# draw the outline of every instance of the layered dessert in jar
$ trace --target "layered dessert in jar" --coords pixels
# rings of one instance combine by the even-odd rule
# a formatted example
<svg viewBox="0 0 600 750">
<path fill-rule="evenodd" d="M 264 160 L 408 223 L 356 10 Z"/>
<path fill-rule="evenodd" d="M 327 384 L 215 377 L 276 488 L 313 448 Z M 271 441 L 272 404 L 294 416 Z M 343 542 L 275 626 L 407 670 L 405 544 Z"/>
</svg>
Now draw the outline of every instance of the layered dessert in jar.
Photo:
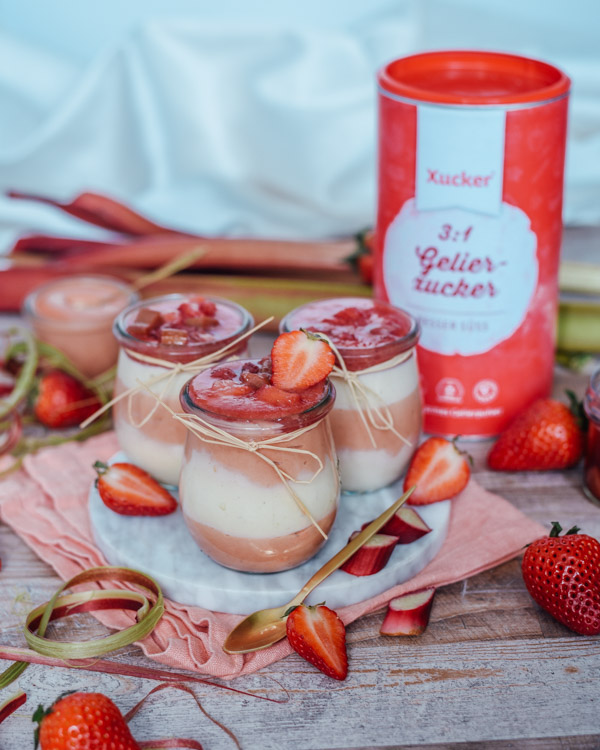
<svg viewBox="0 0 600 750">
<path fill-rule="evenodd" d="M 311 302 L 289 313 L 281 323 L 281 331 L 301 329 L 325 334 L 336 348 L 338 356 L 337 366 L 333 375 L 337 396 L 331 419 L 333 434 L 340 467 L 342 490 L 350 492 L 370 492 L 391 484 L 401 476 L 418 444 L 422 420 L 422 409 L 415 349 L 419 335 L 419 326 L 415 319 L 406 312 L 387 303 L 364 298 L 337 298 Z"/>
<path fill-rule="evenodd" d="M 584 399 L 584 408 L 588 420 L 587 437 L 585 445 L 584 462 L 584 491 L 588 498 L 600 506 L 600 368 L 592 374 Z"/>
<path fill-rule="evenodd" d="M 219 351 L 248 331 L 253 325 L 253 318 L 244 308 L 227 300 L 190 295 L 175 294 L 141 301 L 123 311 L 114 322 L 114 335 L 120 346 L 115 389 L 115 398 L 132 388 L 136 391 L 114 403 L 113 409 L 114 427 L 120 446 L 130 460 L 164 483 L 177 485 L 187 431 L 151 394 L 155 394 L 175 412 L 180 412 L 179 395 L 184 384 L 194 374 L 194 370 L 173 371 L 173 366 L 190 364 L 201 358 Z M 246 340 L 223 352 L 222 359 L 246 354 Z"/>
<path fill-rule="evenodd" d="M 112 334 L 113 321 L 122 310 L 138 300 L 138 295 L 127 285 L 110 277 L 98 275 L 74 275 L 46 283 L 31 292 L 24 301 L 23 316 L 31 326 L 37 338 L 63 352 L 84 375 L 91 378 L 105 372 L 115 365 L 118 355 L 118 345 Z"/>
<path fill-rule="evenodd" d="M 323 544 L 336 516 L 340 489 L 334 445 L 328 417 L 335 400 L 335 388 L 328 379 L 291 393 L 272 385 L 271 358 L 226 363 L 203 372 L 188 382 L 181 394 L 182 408 L 192 418 L 198 418 L 199 434 L 188 431 L 179 487 L 182 511 L 189 529 L 201 549 L 215 561 L 227 567 L 248 572 L 275 572 L 295 567 L 312 557 Z M 214 430 L 224 431 L 228 437 L 223 438 Z"/>
</svg>

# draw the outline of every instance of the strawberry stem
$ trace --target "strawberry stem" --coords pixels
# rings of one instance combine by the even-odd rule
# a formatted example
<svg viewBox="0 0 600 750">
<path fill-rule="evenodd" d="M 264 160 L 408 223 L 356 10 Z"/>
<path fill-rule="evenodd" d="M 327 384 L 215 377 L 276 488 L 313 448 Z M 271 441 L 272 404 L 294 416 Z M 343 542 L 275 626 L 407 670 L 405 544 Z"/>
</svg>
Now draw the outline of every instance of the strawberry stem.
<svg viewBox="0 0 600 750">
<path fill-rule="evenodd" d="M 8 414 L 26 397 L 32 386 L 38 363 L 38 355 L 35 340 L 29 331 L 24 329 L 18 330 L 13 329 L 8 332 L 8 336 L 17 335 L 24 340 L 21 342 L 26 356 L 13 389 L 7 399 L 0 400 L 0 419 Z"/>
<path fill-rule="evenodd" d="M 573 535 L 578 533 L 581 529 L 577 526 L 573 526 L 566 532 L 565 536 L 569 535 Z"/>
<path fill-rule="evenodd" d="M 106 473 L 109 469 L 109 465 L 101 461 L 97 460 L 93 465 L 93 467 L 97 472 L 99 476 L 101 476 Z"/>
<path fill-rule="evenodd" d="M 559 536 L 561 531 L 562 531 L 562 527 L 559 522 L 554 521 L 553 523 L 552 521 L 552 527 L 550 532 L 549 537 L 553 538 Z"/>
</svg>

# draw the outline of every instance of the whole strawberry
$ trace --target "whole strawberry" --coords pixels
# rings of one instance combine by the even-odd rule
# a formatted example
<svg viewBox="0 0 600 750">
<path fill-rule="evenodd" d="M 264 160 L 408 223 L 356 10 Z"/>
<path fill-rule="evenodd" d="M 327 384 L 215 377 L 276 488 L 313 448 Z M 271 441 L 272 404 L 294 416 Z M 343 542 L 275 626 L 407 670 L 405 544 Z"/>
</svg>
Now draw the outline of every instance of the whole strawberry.
<svg viewBox="0 0 600 750">
<path fill-rule="evenodd" d="M 583 433 L 577 418 L 565 404 L 553 399 L 539 399 L 519 415 L 499 437 L 488 455 L 488 466 L 495 470 L 517 471 L 536 470 L 565 469 L 577 463 L 581 457 L 583 449 Z"/>
<path fill-rule="evenodd" d="M 134 739 L 117 706 L 105 695 L 98 693 L 81 693 L 77 692 L 63 696 L 46 712 L 40 705 L 33 717 L 33 721 L 38 722 L 39 726 L 35 734 L 37 748 L 39 742 L 42 750 L 140 750 L 140 746 Z"/>
<path fill-rule="evenodd" d="M 63 428 L 77 425 L 96 411 L 101 405 L 96 395 L 79 381 L 70 375 L 60 370 L 53 370 L 43 375 L 39 381 L 38 394 L 34 404 L 34 412 L 37 419 L 47 427 L 56 428 Z"/>
<path fill-rule="evenodd" d="M 522 571 L 525 584 L 533 599 L 556 619 L 570 629 L 584 635 L 596 635 L 600 633 L 600 543 L 590 536 L 576 533 L 580 530 L 575 526 L 562 537 L 558 536 L 562 530 L 560 524 L 554 522 L 549 536 L 540 538 L 528 546 L 522 561 Z"/>
</svg>

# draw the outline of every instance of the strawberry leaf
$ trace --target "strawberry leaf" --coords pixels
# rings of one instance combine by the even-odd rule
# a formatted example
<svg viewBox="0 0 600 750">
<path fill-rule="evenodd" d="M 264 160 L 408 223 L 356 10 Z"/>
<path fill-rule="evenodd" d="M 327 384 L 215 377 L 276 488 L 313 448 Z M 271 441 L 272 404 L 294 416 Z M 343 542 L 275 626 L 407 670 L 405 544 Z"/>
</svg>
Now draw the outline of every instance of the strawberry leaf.
<svg viewBox="0 0 600 750">
<path fill-rule="evenodd" d="M 553 538 L 554 537 L 558 537 L 562 531 L 562 527 L 559 522 L 554 521 L 553 523 L 552 521 L 552 528 L 550 532 L 549 537 Z"/>
<path fill-rule="evenodd" d="M 575 419 L 578 426 L 582 432 L 587 432 L 588 424 L 588 419 L 582 402 L 572 390 L 566 390 L 565 392 L 569 400 L 569 408 Z"/>
</svg>

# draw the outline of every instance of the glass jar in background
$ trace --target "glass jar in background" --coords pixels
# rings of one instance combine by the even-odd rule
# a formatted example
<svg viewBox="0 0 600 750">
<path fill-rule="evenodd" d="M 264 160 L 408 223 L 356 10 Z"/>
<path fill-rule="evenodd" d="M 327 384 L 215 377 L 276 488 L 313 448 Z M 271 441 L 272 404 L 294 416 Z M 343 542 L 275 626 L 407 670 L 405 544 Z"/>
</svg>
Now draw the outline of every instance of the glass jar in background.
<svg viewBox="0 0 600 750">
<path fill-rule="evenodd" d="M 340 467 L 342 490 L 349 492 L 370 492 L 389 485 L 401 476 L 418 444 L 421 429 L 422 413 L 418 371 L 415 349 L 419 336 L 419 325 L 413 317 L 404 311 L 385 302 L 358 297 L 327 299 L 308 303 L 292 311 L 282 320 L 280 328 L 283 333 L 301 328 L 327 335 L 343 359 L 351 378 L 355 378 L 356 387 L 352 388 L 348 380 L 337 371 L 333 374 L 337 395 L 336 402 L 330 418 Z M 391 420 L 394 429 L 381 428 L 387 420 Z"/>
<path fill-rule="evenodd" d="M 26 298 L 23 305 L 23 316 L 33 330 L 37 338 L 63 352 L 85 376 L 92 378 L 108 370 L 117 363 L 118 345 L 112 334 L 113 321 L 122 310 L 136 302 L 140 297 L 126 284 L 111 277 L 99 275 L 73 275 L 46 283 L 31 292 Z"/>
<path fill-rule="evenodd" d="M 589 421 L 584 460 L 584 480 L 583 489 L 588 498 L 596 504 L 600 504 L 600 368 L 591 375 L 589 386 L 584 397 L 584 408 Z"/>
<path fill-rule="evenodd" d="M 186 384 L 180 397 L 184 412 L 200 418 L 204 437 L 188 431 L 179 486 L 181 506 L 187 526 L 198 545 L 212 559 L 227 567 L 247 572 L 277 572 L 293 568 L 314 556 L 323 544 L 336 516 L 340 491 L 335 452 L 328 416 L 334 404 L 336 388 L 327 380 L 300 394 L 283 392 L 267 384 L 271 375 L 267 359 L 230 362 L 204 371 Z"/>
<path fill-rule="evenodd" d="M 205 298 L 190 294 L 173 294 L 141 301 L 123 311 L 115 321 L 113 333 L 120 346 L 114 397 L 130 389 L 158 378 L 157 382 L 149 384 L 148 388 L 176 412 L 180 412 L 179 395 L 182 387 L 193 373 L 187 372 L 171 373 L 168 367 L 157 362 L 143 361 L 147 357 L 173 364 L 187 364 L 219 350 L 253 327 L 253 319 L 249 312 L 237 304 L 223 299 Z M 177 484 L 182 461 L 186 432 L 185 427 L 172 418 L 170 413 L 156 402 L 152 395 L 139 388 L 135 393 L 118 401 L 113 407 L 114 427 L 120 446 L 130 460 L 161 481 L 171 485 Z M 224 354 L 223 358 L 245 355 L 248 341 L 244 340 Z M 199 299 L 204 306 L 201 312 Z"/>
</svg>

